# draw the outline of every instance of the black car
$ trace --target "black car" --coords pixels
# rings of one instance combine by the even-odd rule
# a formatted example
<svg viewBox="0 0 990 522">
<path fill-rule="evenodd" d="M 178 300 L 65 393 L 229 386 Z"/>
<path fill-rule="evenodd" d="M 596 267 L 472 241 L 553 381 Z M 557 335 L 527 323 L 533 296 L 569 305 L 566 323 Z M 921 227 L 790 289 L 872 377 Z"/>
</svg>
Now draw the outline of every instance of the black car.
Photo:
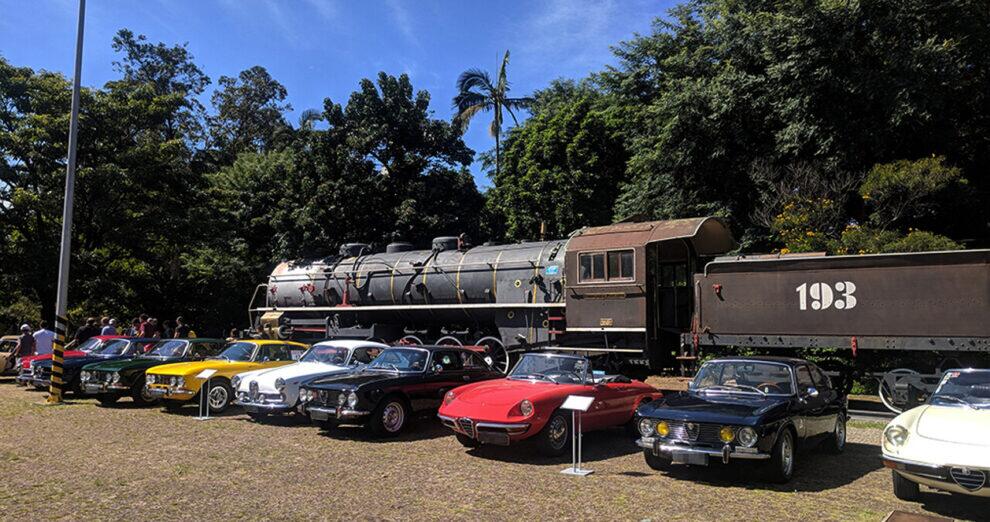
<svg viewBox="0 0 990 522">
<path fill-rule="evenodd" d="M 689 386 L 689 391 L 666 395 L 663 399 L 642 406 L 637 410 L 639 431 L 642 436 L 636 443 L 643 448 L 646 463 L 655 470 L 663 470 L 672 464 L 708 465 L 712 458 L 727 464 L 733 460 L 764 461 L 769 480 L 786 483 L 793 475 L 797 448 L 824 444 L 828 451 L 842 453 L 846 440 L 847 405 L 845 396 L 833 387 L 828 377 L 815 365 L 802 359 L 778 357 L 736 357 L 710 360 L 703 365 Z"/>
<path fill-rule="evenodd" d="M 64 384 L 62 389 L 78 394 L 82 393 L 80 374 L 83 367 L 91 363 L 133 358 L 145 352 L 158 339 L 130 338 L 118 338 L 109 340 L 85 356 L 64 359 L 62 380 Z M 41 389 L 49 387 L 52 373 L 52 359 L 40 360 L 32 363 L 33 369 L 33 377 L 31 383 L 37 388 Z"/>
<path fill-rule="evenodd" d="M 130 396 L 136 403 L 144 405 L 155 402 L 156 398 L 150 395 L 145 386 L 146 372 L 149 368 L 170 363 L 201 360 L 218 355 L 227 343 L 221 339 L 199 338 L 167 339 L 158 341 L 148 353 L 129 359 L 100 360 L 86 365 L 80 373 L 81 391 L 86 394 L 93 395 L 104 405 L 114 403 L 124 396 Z"/>
<path fill-rule="evenodd" d="M 374 434 L 381 436 L 396 435 L 403 430 L 414 413 L 425 410 L 437 410 L 448 390 L 468 383 L 505 377 L 484 360 L 483 355 L 466 348 L 446 346 L 402 346 L 387 349 L 365 367 L 350 374 L 315 379 L 302 385 L 300 395 L 304 411 L 314 422 L 326 425 L 343 424 L 367 425 Z"/>
</svg>

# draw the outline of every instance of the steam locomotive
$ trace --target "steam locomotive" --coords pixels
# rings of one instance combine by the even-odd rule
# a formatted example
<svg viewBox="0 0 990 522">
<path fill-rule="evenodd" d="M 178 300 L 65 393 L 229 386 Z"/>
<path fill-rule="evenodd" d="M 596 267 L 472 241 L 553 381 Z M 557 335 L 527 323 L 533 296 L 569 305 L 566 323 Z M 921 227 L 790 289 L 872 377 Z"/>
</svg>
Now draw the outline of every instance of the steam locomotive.
<svg viewBox="0 0 990 522">
<path fill-rule="evenodd" d="M 990 250 L 851 256 L 798 255 L 726 256 L 738 247 L 725 223 L 717 218 L 707 217 L 665 221 L 629 222 L 580 229 L 566 239 L 470 247 L 463 237 L 439 237 L 427 251 L 402 242 L 390 244 L 380 253 L 361 243 L 344 244 L 337 256 L 319 260 L 285 262 L 276 267 L 265 284 L 258 285 L 249 307 L 250 322 L 259 335 L 282 339 L 358 338 L 397 342 L 485 346 L 494 365 L 506 372 L 515 353 L 552 349 L 598 355 L 609 363 L 634 365 L 658 372 L 687 371 L 705 351 L 749 348 L 776 352 L 828 347 L 839 350 L 852 365 L 881 379 L 880 396 L 895 411 L 921 399 L 934 388 L 942 369 L 959 364 L 985 364 L 990 345 Z M 877 354 L 900 353 L 909 364 L 904 368 L 877 368 Z"/>
</svg>

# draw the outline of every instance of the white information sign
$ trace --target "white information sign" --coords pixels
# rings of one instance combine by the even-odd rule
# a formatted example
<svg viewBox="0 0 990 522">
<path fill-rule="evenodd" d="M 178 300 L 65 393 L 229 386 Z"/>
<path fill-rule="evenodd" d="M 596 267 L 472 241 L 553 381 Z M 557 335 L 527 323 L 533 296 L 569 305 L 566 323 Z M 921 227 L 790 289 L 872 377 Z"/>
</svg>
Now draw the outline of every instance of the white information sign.
<svg viewBox="0 0 990 522">
<path fill-rule="evenodd" d="M 586 412 L 594 401 L 594 397 L 575 395 L 569 395 L 560 408 L 560 409 L 581 411 L 582 412 Z"/>
</svg>

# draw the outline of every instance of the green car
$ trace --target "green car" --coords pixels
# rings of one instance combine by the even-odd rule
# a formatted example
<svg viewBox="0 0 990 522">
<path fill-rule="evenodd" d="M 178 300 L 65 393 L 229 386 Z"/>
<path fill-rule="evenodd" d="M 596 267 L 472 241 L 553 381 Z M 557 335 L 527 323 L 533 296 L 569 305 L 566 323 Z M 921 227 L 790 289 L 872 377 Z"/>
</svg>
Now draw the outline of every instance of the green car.
<svg viewBox="0 0 990 522">
<path fill-rule="evenodd" d="M 104 405 L 113 404 L 123 397 L 130 396 L 136 404 L 145 405 L 153 403 L 157 400 L 147 393 L 145 385 L 145 373 L 147 369 L 164 364 L 201 360 L 218 355 L 226 344 L 225 340 L 208 338 L 192 338 L 188 339 L 167 339 L 157 342 L 149 352 L 132 359 L 92 363 L 83 367 L 80 376 L 82 394 L 94 396 Z"/>
</svg>

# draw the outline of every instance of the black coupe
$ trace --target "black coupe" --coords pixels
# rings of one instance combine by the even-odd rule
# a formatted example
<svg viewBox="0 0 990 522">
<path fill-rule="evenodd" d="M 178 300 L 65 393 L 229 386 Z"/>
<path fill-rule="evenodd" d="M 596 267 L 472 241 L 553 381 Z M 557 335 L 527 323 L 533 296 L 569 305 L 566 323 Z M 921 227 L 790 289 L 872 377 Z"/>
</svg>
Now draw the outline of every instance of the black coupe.
<svg viewBox="0 0 990 522">
<path fill-rule="evenodd" d="M 642 436 L 636 443 L 643 449 L 646 463 L 655 470 L 663 470 L 672 464 L 707 465 L 712 458 L 728 464 L 732 460 L 764 461 L 770 481 L 787 482 L 794 473 L 797 447 L 824 444 L 828 451 L 842 453 L 846 442 L 847 398 L 833 387 L 828 377 L 815 365 L 802 359 L 778 357 L 738 357 L 711 360 L 702 365 L 686 392 L 666 395 L 664 399 L 643 405 L 637 410 L 639 431 Z"/>
<path fill-rule="evenodd" d="M 390 436 L 401 433 L 414 413 L 425 410 L 437 410 L 447 391 L 465 384 L 505 377 L 489 365 L 482 353 L 466 348 L 447 346 L 400 346 L 386 349 L 367 366 L 346 375 L 319 378 L 301 385 L 300 396 L 303 412 L 315 422 L 327 426 L 335 424 L 366 424 L 376 436 Z"/>
</svg>

